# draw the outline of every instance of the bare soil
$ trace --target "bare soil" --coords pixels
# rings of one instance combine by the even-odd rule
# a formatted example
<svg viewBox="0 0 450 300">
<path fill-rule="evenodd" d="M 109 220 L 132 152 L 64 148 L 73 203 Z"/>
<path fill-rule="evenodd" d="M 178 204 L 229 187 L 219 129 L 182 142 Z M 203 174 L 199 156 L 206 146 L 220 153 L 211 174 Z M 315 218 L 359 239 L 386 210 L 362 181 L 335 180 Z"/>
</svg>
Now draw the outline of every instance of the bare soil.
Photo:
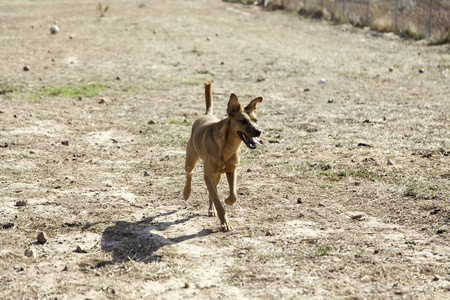
<svg viewBox="0 0 450 300">
<path fill-rule="evenodd" d="M 450 157 L 450 55 L 448 46 L 435 47 L 399 40 L 396 36 L 306 20 L 285 12 L 267 12 L 255 7 L 210 0 L 109 1 L 110 8 L 101 19 L 94 0 L 69 1 L 20 0 L 0 2 L 0 299 L 450 299 Z M 265 98 L 258 108 L 258 120 L 265 146 L 252 151 L 243 147 L 238 174 L 238 202 L 226 210 L 235 230 L 221 233 L 218 219 L 207 217 L 208 198 L 200 164 L 196 168 L 191 199 L 182 201 L 184 182 L 184 153 L 192 122 L 205 111 L 203 81 L 212 78 L 216 115 L 223 118 L 230 93 L 235 92 L 244 104 L 258 95 Z M 219 187 L 223 199 L 228 193 L 225 179 Z M 45 232 L 48 241 L 43 244 L 37 242 L 38 233 Z M 61 31 L 49 34 L 55 19 Z"/>
</svg>

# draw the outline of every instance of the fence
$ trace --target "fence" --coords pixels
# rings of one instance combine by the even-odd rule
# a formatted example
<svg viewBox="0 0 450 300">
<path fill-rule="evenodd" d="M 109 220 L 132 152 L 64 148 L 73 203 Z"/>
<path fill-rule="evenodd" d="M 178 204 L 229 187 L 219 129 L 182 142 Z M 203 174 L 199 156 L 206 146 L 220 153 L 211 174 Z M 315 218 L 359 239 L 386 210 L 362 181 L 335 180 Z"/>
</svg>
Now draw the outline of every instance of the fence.
<svg viewBox="0 0 450 300">
<path fill-rule="evenodd" d="M 310 12 L 315 11 L 320 11 L 325 15 L 333 16 L 333 18 L 342 18 L 352 23 L 362 25 L 367 24 L 375 27 L 384 26 L 384 31 L 396 31 L 407 30 L 430 38 L 434 35 L 441 35 L 450 32 L 450 0 L 265 0 L 261 3 L 268 5 L 274 5 L 284 9 L 300 11 L 302 10 Z"/>
</svg>

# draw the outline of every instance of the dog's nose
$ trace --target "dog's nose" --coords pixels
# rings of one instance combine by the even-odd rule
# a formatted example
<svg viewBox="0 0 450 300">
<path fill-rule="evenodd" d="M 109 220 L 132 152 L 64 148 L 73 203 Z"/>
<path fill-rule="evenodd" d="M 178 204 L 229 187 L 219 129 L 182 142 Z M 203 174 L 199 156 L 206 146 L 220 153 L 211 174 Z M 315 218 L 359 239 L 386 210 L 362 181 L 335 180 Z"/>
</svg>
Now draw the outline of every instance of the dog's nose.
<svg viewBox="0 0 450 300">
<path fill-rule="evenodd" d="M 255 129 L 254 133 L 256 137 L 259 137 L 261 133 L 261 131 L 257 129 Z"/>
</svg>

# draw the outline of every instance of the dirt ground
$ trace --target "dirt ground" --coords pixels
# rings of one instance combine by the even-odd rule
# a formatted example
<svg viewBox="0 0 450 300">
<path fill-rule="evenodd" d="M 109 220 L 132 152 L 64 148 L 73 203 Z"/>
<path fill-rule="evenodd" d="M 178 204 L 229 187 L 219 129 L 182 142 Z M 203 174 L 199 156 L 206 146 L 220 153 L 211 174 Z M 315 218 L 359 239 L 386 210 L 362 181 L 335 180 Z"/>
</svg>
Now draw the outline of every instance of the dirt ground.
<svg viewBox="0 0 450 300">
<path fill-rule="evenodd" d="M 102 18 L 96 1 L 1 0 L 0 11 L 0 299 L 441 299 L 450 299 L 450 119 L 450 54 L 448 46 L 434 47 L 401 40 L 390 34 L 381 35 L 343 25 L 337 27 L 321 21 L 304 20 L 295 14 L 212 0 L 109 1 L 109 9 Z M 224 118 L 229 94 L 235 92 L 244 104 L 258 96 L 265 97 L 258 107 L 258 120 L 265 146 L 252 150 L 243 147 L 238 172 L 238 202 L 227 209 L 234 231 L 220 232 L 218 219 L 207 216 L 208 198 L 200 164 L 196 167 L 191 198 L 184 202 L 184 151 L 193 121 L 205 111 L 203 81 L 212 78 L 216 115 Z M 221 197 L 228 195 L 225 179 L 219 187 Z M 45 232 L 47 243 L 37 243 L 38 233 Z M 49 34 L 55 20 L 61 31 Z"/>
</svg>

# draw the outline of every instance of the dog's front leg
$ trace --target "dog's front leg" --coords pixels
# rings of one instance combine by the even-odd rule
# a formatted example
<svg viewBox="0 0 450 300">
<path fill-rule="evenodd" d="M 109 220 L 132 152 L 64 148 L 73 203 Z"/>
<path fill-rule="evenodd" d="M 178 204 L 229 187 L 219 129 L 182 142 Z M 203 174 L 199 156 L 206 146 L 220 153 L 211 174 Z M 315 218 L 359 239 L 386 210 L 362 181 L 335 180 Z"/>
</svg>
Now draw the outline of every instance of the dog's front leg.
<svg viewBox="0 0 450 300">
<path fill-rule="evenodd" d="M 236 184 L 236 174 L 235 170 L 227 172 L 226 173 L 226 174 L 229 186 L 229 196 L 225 201 L 226 204 L 231 206 L 236 202 L 237 198 L 236 187 L 235 182 Z"/>
<path fill-rule="evenodd" d="M 217 191 L 217 187 L 215 183 L 215 174 L 213 173 L 209 173 L 205 172 L 204 177 L 205 182 L 209 193 L 210 199 L 212 201 L 217 212 L 217 216 L 219 217 L 221 224 L 221 226 L 222 230 L 227 231 L 231 230 L 232 228 L 231 224 L 229 223 L 228 218 L 223 207 L 220 202 Z"/>
</svg>

